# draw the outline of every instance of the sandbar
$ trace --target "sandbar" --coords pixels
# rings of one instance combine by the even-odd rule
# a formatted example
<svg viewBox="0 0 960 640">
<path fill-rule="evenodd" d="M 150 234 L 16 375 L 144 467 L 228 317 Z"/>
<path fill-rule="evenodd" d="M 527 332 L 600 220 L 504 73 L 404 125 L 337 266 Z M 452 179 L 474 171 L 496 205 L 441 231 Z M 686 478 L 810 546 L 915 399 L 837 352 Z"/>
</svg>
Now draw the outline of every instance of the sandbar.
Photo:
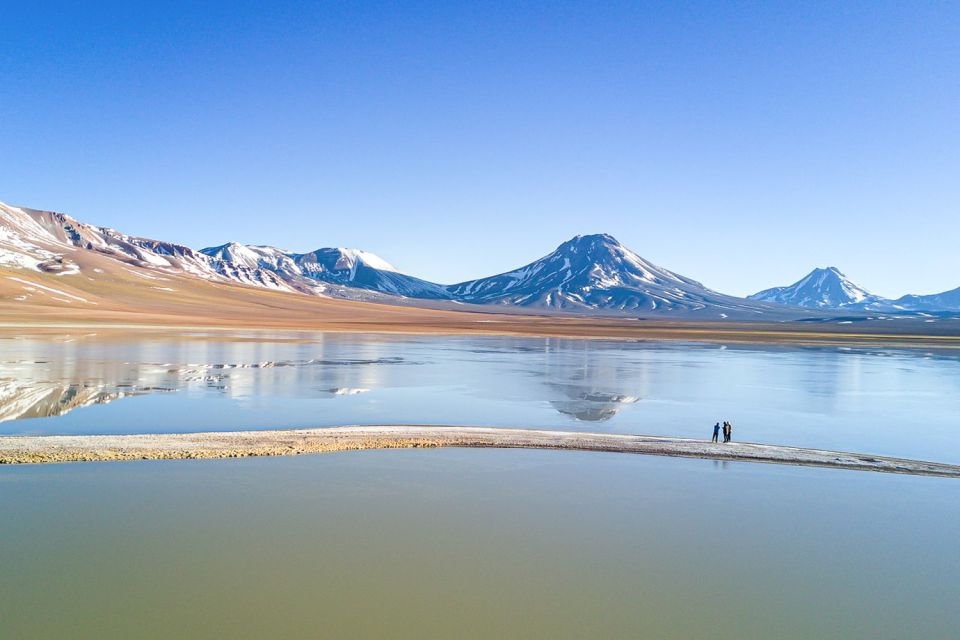
<svg viewBox="0 0 960 640">
<path fill-rule="evenodd" d="M 714 443 L 704 440 L 671 437 L 506 428 L 418 425 L 384 425 L 380 426 L 349 426 L 300 429 L 172 434 L 13 436 L 0 436 L 0 464 L 30 464 L 68 462 L 167 459 L 201 459 L 291 455 L 376 449 L 457 447 L 476 448 L 522 448 L 609 452 L 791 465 L 915 475 L 960 478 L 960 465 L 874 455 L 744 442 Z"/>
</svg>

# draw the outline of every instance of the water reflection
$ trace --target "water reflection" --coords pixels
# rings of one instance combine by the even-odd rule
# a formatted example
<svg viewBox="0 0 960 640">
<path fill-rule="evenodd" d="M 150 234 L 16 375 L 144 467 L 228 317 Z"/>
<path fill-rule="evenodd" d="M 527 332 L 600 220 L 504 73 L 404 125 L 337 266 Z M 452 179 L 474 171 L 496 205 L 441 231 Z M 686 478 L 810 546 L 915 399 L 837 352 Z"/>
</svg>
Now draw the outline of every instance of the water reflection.
<svg viewBox="0 0 960 640">
<path fill-rule="evenodd" d="M 318 398 L 355 395 L 368 392 L 370 387 L 384 384 L 379 366 L 411 364 L 400 358 L 385 357 L 374 359 L 275 361 L 174 365 L 167 363 L 114 362 L 101 360 L 28 360 L 0 363 L 0 422 L 19 419 L 59 416 L 80 408 L 153 393 L 173 392 L 184 389 L 214 391 L 233 398 L 242 398 L 262 394 L 305 394 Z M 257 375 L 258 370 L 290 369 L 290 374 Z"/>
<path fill-rule="evenodd" d="M 551 401 L 551 405 L 559 412 L 570 416 L 582 421 L 601 422 L 614 417 L 625 404 L 632 404 L 638 402 L 640 398 L 633 396 L 628 396 L 598 392 L 589 392 L 577 395 L 571 394 L 573 399 Z"/>
<path fill-rule="evenodd" d="M 422 384 L 435 376 L 429 371 L 414 375 L 396 369 L 400 367 L 443 368 L 458 362 L 465 352 L 473 355 L 473 363 L 459 362 L 465 367 L 493 368 L 524 353 L 542 358 L 542 367 L 530 369 L 530 376 L 538 381 L 550 405 L 558 412 L 579 421 L 600 422 L 614 417 L 624 406 L 640 402 L 646 366 L 630 366 L 618 359 L 618 351 L 598 349 L 595 345 L 548 339 L 537 347 L 508 340 L 498 349 L 472 347 L 448 350 L 446 362 L 430 362 L 382 353 L 397 348 L 392 342 L 360 342 L 359 349 L 369 357 L 349 357 L 359 345 L 333 339 L 313 346 L 320 356 L 304 359 L 241 361 L 265 356 L 264 346 L 245 343 L 221 344 L 214 350 L 207 344 L 183 351 L 183 345 L 171 345 L 166 355 L 200 356 L 226 358 L 231 361 L 206 363 L 140 362 L 128 358 L 147 353 L 156 356 L 154 349 L 139 344 L 122 353 L 126 359 L 94 358 L 78 353 L 73 342 L 69 346 L 40 342 L 22 343 L 21 348 L 39 351 L 36 357 L 0 363 L 0 421 L 63 415 L 75 409 L 141 395 L 182 390 L 216 392 L 235 400 L 260 396 L 327 398 L 358 395 L 374 391 Z M 493 375 L 470 376 L 473 394 L 496 397 L 505 393 Z"/>
<path fill-rule="evenodd" d="M 89 433 L 176 432 L 324 426 L 342 424 L 456 424 L 657 434 L 708 438 L 715 421 L 732 420 L 737 439 L 960 461 L 957 417 L 960 406 L 960 358 L 910 352 L 844 351 L 833 349 L 746 347 L 494 337 L 399 337 L 313 334 L 296 340 L 235 340 L 205 337 L 153 339 L 0 340 L 0 419 L 5 433 Z"/>
<path fill-rule="evenodd" d="M 602 422 L 614 417 L 623 407 L 640 402 L 649 368 L 643 363 L 630 363 L 624 360 L 619 350 L 598 348 L 590 343 L 550 340 L 545 345 L 543 361 L 544 365 L 538 376 L 543 385 L 559 397 L 550 400 L 550 404 L 559 412 L 581 421 Z"/>
<path fill-rule="evenodd" d="M 77 385 L 65 385 L 22 382 L 8 379 L 0 382 L 0 421 L 39 417 L 58 416 L 77 408 L 88 406 L 92 404 L 104 404 L 122 397 L 127 393 L 122 391 L 107 391 L 100 387 L 88 387 Z"/>
</svg>

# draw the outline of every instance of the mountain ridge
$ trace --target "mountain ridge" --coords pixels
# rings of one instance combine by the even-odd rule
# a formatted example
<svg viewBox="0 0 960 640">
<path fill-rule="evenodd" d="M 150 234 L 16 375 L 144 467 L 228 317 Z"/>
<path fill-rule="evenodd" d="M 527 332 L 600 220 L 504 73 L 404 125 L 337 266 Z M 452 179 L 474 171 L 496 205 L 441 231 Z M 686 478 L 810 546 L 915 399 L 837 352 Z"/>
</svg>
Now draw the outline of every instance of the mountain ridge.
<svg viewBox="0 0 960 640">
<path fill-rule="evenodd" d="M 894 313 L 960 312 L 960 288 L 940 293 L 921 295 L 909 294 L 893 299 L 874 294 L 853 282 L 835 266 L 815 269 L 792 285 L 770 288 L 748 296 L 749 299 L 805 308 L 824 310 Z"/>
<path fill-rule="evenodd" d="M 87 253 L 112 260 L 137 277 L 153 280 L 181 274 L 215 283 L 227 283 L 293 293 L 366 302 L 429 306 L 436 304 L 536 311 L 587 314 L 692 314 L 712 318 L 778 318 L 810 309 L 819 311 L 832 309 L 896 311 L 926 305 L 942 310 L 960 310 L 960 289 L 929 296 L 904 296 L 902 305 L 875 295 L 851 282 L 837 268 L 816 269 L 794 285 L 765 290 L 746 299 L 717 292 L 696 281 L 650 262 L 605 233 L 578 235 L 560 244 L 554 251 L 521 267 L 495 275 L 449 285 L 439 284 L 402 273 L 381 257 L 359 249 L 325 247 L 302 254 L 264 245 L 249 245 L 231 242 L 198 250 L 180 244 L 127 235 L 114 229 L 86 224 L 62 213 L 14 207 L 0 203 L 0 267 L 40 271 L 59 277 L 83 275 L 90 281 L 106 278 L 100 268 L 81 266 Z"/>
</svg>

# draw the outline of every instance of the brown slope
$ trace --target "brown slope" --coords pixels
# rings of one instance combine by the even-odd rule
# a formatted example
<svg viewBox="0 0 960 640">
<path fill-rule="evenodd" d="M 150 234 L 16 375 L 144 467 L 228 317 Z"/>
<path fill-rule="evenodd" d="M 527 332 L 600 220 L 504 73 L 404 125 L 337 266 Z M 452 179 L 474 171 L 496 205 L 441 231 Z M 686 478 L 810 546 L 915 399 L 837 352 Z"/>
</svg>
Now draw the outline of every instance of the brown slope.
<svg viewBox="0 0 960 640">
<path fill-rule="evenodd" d="M 656 321 L 619 318 L 567 317 L 494 313 L 488 308 L 430 309 L 317 297 L 204 279 L 188 274 L 170 273 L 123 263 L 92 251 L 79 250 L 71 254 L 81 273 L 62 276 L 28 269 L 0 268 L 0 323 L 7 333 L 37 332 L 46 327 L 116 327 L 272 329 L 459 334 L 495 334 L 606 338 L 694 340 L 698 341 L 824 344 L 854 344 L 951 349 L 960 348 L 960 323 L 944 321 L 934 325 L 919 325 L 915 322 L 880 322 L 852 325 L 793 323 L 696 322 L 671 320 Z"/>
</svg>

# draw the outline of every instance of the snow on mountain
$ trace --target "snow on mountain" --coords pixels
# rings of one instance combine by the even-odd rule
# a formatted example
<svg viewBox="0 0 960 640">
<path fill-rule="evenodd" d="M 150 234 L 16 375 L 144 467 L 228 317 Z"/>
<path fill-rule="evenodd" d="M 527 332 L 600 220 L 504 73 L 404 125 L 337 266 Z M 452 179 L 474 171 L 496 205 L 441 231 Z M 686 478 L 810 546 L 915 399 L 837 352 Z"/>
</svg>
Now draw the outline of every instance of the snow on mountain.
<svg viewBox="0 0 960 640">
<path fill-rule="evenodd" d="M 653 264 L 626 248 L 609 234 L 577 236 L 562 244 L 552 253 L 519 269 L 495 276 L 453 285 L 447 288 L 455 298 L 464 302 L 546 307 L 558 309 L 581 310 L 682 311 L 714 310 L 720 317 L 723 310 L 754 313 L 763 313 L 766 307 L 712 291 L 700 283 Z"/>
<path fill-rule="evenodd" d="M 448 297 L 443 286 L 400 273 L 391 265 L 380 257 L 373 254 L 355 249 L 335 248 L 323 248 L 306 254 L 291 254 L 303 275 L 317 280 L 405 297 L 432 299 L 442 299 Z"/>
<path fill-rule="evenodd" d="M 1 205 L 0 210 L 4 215 L 0 219 L 0 233 L 6 238 L 19 237 L 21 247 L 30 245 L 29 251 L 34 255 L 47 257 L 34 267 L 47 272 L 78 272 L 79 268 L 72 262 L 78 250 L 91 251 L 117 260 L 132 266 L 187 273 L 209 278 L 216 275 L 211 269 L 207 258 L 190 248 L 182 245 L 126 235 L 113 229 L 85 224 L 61 213 L 18 208 Z M 9 246 L 0 246 L 3 254 L 9 256 Z"/>
<path fill-rule="evenodd" d="M 578 236 L 560 245 L 554 252 L 517 270 L 446 287 L 401 273 L 382 258 L 359 249 L 323 248 L 307 253 L 295 253 L 271 247 L 230 243 L 197 251 L 183 245 L 127 235 L 113 229 L 85 224 L 65 214 L 0 205 L 0 268 L 33 271 L 68 277 L 81 273 L 93 280 L 103 276 L 104 258 L 117 261 L 119 267 L 146 279 L 177 274 L 282 291 L 366 301 L 392 302 L 420 300 L 527 307 L 583 312 L 695 312 L 715 318 L 774 316 L 785 313 L 782 304 L 809 308 L 875 311 L 960 311 L 960 289 L 928 296 L 905 296 L 895 301 L 886 300 L 855 285 L 835 268 L 817 269 L 796 284 L 763 291 L 745 300 L 713 291 L 699 283 L 649 262 L 605 234 Z"/>
<path fill-rule="evenodd" d="M 63 263 L 61 254 L 56 251 L 59 244 L 31 215 L 22 209 L 0 203 L 0 266 L 41 271 L 55 270 L 55 266 Z"/>
<path fill-rule="evenodd" d="M 292 259 L 284 252 L 273 247 L 245 245 L 235 242 L 231 242 L 221 246 L 202 249 L 200 253 L 223 262 L 231 264 L 235 267 L 241 267 L 251 270 L 263 268 L 268 269 L 274 272 L 295 269 L 295 265 Z"/>
<path fill-rule="evenodd" d="M 341 248 L 335 249 L 341 254 L 341 259 L 355 265 L 358 262 L 371 268 L 383 271 L 397 272 L 397 269 L 385 260 L 374 254 L 357 249 Z"/>
<path fill-rule="evenodd" d="M 0 204 L 0 265 L 13 266 L 63 275 L 78 274 L 81 268 L 76 261 L 82 251 L 92 252 L 115 260 L 137 270 L 143 269 L 171 274 L 182 273 L 210 280 L 229 280 L 255 286 L 288 291 L 297 290 L 282 281 L 272 271 L 248 267 L 246 263 L 227 264 L 182 245 L 127 235 L 113 229 L 85 224 L 61 213 L 12 207 Z"/>
<path fill-rule="evenodd" d="M 191 248 L 173 243 L 126 235 L 111 228 L 95 226 L 80 222 L 62 213 L 26 209 L 25 211 L 57 242 L 67 246 L 96 252 L 135 266 L 181 271 L 208 277 L 212 275 L 206 259 Z"/>
<path fill-rule="evenodd" d="M 443 299 L 448 297 L 442 286 L 399 273 L 391 264 L 374 254 L 356 249 L 336 248 L 323 248 L 304 254 L 286 252 L 272 247 L 242 245 L 235 242 L 201 250 L 203 254 L 214 260 L 214 266 L 220 274 L 239 280 L 244 276 L 235 272 L 238 267 L 271 273 L 288 287 L 307 293 L 352 297 L 350 290 L 364 290 L 372 293 L 410 298 Z"/>
<path fill-rule="evenodd" d="M 940 312 L 960 312 L 960 288 L 936 294 L 922 295 L 905 295 L 893 301 L 892 304 L 897 309 L 913 311 Z"/>
<path fill-rule="evenodd" d="M 198 251 L 182 245 L 126 235 L 113 229 L 85 224 L 61 213 L 12 207 L 0 203 L 0 266 L 42 271 L 65 275 L 79 273 L 80 268 L 74 259 L 78 252 L 88 251 L 112 258 L 131 267 L 171 273 L 184 273 L 210 280 L 219 280 L 284 291 L 355 299 L 388 301 L 395 296 L 430 299 L 445 299 L 449 297 L 443 286 L 402 274 L 379 256 L 358 249 L 324 248 L 302 255 L 270 247 L 245 245 L 235 242 Z"/>
<path fill-rule="evenodd" d="M 285 253 L 272 247 L 243 245 L 234 241 L 221 246 L 202 249 L 199 253 L 207 259 L 209 265 L 217 274 L 235 282 L 279 290 L 298 291 L 309 293 L 313 292 L 310 286 L 297 286 L 302 283 L 290 282 L 280 274 L 296 271 L 296 265 Z"/>
<path fill-rule="evenodd" d="M 816 309 L 835 309 L 848 308 L 867 309 L 885 306 L 889 301 L 868 291 L 854 283 L 835 267 L 814 269 L 806 276 L 792 285 L 768 289 L 749 296 L 748 299 Z"/>
<path fill-rule="evenodd" d="M 892 313 L 954 312 L 960 312 L 960 288 L 938 294 L 922 295 L 906 295 L 894 300 L 875 295 L 854 283 L 835 267 L 814 270 L 793 285 L 768 289 L 747 297 L 750 299 L 816 309 L 832 310 L 865 311 Z"/>
</svg>

